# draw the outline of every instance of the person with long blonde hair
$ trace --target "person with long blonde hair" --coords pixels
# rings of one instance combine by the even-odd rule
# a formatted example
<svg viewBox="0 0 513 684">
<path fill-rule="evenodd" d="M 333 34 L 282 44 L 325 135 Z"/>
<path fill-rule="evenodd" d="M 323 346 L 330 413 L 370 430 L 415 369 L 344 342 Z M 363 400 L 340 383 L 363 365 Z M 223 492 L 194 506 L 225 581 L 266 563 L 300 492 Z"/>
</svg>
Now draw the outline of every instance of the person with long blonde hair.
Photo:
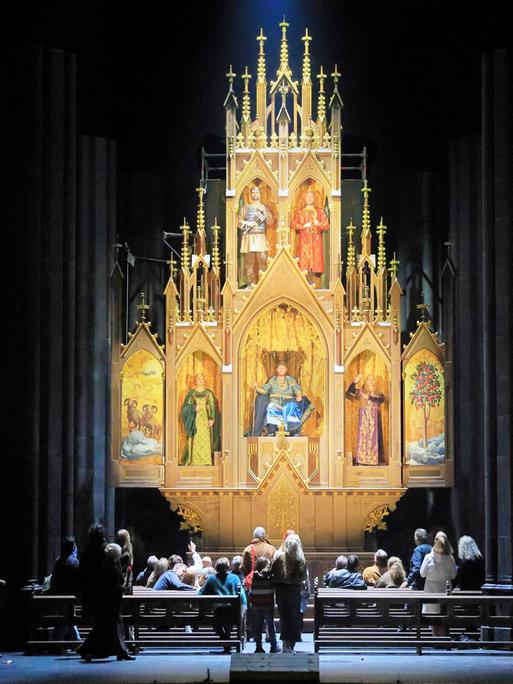
<svg viewBox="0 0 513 684">
<path fill-rule="evenodd" d="M 452 589 L 452 581 L 456 577 L 457 571 L 457 567 L 453 555 L 453 550 L 445 533 L 440 530 L 435 536 L 432 551 L 425 556 L 420 571 L 420 575 L 425 578 L 425 582 L 424 591 L 431 593 L 445 593 L 448 585 Z M 424 604 L 422 610 L 423 614 L 441 614 L 441 604 L 433 603 L 435 604 Z M 443 625 L 433 625 L 432 630 L 433 636 L 446 636 L 448 633 L 448 628 Z"/>
<path fill-rule="evenodd" d="M 303 552 L 300 537 L 296 534 L 288 534 L 282 546 L 275 554 L 272 567 L 272 580 L 275 587 L 276 599 L 280 620 L 280 634 L 283 645 L 283 653 L 293 653 L 295 643 L 301 640 L 301 594 L 307 574 L 305 557 Z"/>
</svg>

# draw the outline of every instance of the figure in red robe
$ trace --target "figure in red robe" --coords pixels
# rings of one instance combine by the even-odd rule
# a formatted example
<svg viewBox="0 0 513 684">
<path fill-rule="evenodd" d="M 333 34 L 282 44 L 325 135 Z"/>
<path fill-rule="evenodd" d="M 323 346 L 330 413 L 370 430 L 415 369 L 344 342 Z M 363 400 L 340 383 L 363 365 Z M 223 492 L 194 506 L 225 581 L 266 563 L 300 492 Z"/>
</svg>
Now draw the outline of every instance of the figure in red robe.
<svg viewBox="0 0 513 684">
<path fill-rule="evenodd" d="M 311 188 L 306 192 L 304 208 L 296 211 L 292 220 L 292 228 L 298 233 L 297 253 L 300 269 L 308 271 L 309 280 L 320 277 L 324 272 L 323 235 L 323 231 L 328 231 L 330 226 L 326 213 L 321 209 L 315 207 L 315 194 Z"/>
</svg>

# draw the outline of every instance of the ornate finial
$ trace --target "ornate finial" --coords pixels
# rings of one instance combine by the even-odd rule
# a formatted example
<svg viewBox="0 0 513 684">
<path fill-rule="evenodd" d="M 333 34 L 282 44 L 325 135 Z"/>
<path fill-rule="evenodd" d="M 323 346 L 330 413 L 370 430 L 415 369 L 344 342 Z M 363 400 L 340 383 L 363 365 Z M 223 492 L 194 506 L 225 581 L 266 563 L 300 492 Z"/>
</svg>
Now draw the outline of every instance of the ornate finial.
<svg viewBox="0 0 513 684">
<path fill-rule="evenodd" d="M 175 262 L 174 254 L 172 254 L 169 262 L 168 262 L 170 269 L 170 276 L 171 280 L 175 280 L 177 275 L 176 260 Z"/>
<path fill-rule="evenodd" d="M 205 229 L 205 220 L 204 211 L 203 196 L 206 192 L 205 188 L 201 186 L 195 189 L 198 194 L 199 204 L 198 203 L 197 222 L 197 229 Z"/>
<path fill-rule="evenodd" d="M 318 118 L 321 120 L 325 119 L 326 111 L 326 101 L 324 87 L 324 82 L 327 76 L 324 72 L 322 65 L 320 71 L 317 77 L 319 80 L 319 85 L 318 108 Z"/>
<path fill-rule="evenodd" d="M 362 237 L 368 237 L 370 234 L 370 219 L 369 198 L 369 194 L 371 190 L 368 186 L 368 182 L 366 178 L 363 182 L 362 192 L 364 196 L 364 200 L 362 216 Z"/>
<path fill-rule="evenodd" d="M 353 235 L 356 227 L 353 223 L 351 217 L 350 223 L 347 227 L 348 241 L 347 266 L 347 270 L 349 271 L 353 270 L 356 266 L 355 251 L 353 240 Z"/>
<path fill-rule="evenodd" d="M 219 237 L 220 227 L 217 223 L 217 218 L 216 216 L 214 223 L 211 227 L 213 236 L 212 255 L 212 265 L 213 269 L 219 272 L 221 267 L 221 259 L 219 245 Z"/>
<path fill-rule="evenodd" d="M 420 295 L 421 299 L 421 303 L 416 305 L 416 309 L 420 314 L 420 320 L 423 322 L 427 322 L 428 320 L 427 314 L 429 309 L 429 305 L 424 302 L 424 292 L 421 292 Z"/>
<path fill-rule="evenodd" d="M 265 80 L 266 76 L 265 55 L 264 48 L 264 44 L 267 39 L 263 34 L 263 30 L 261 27 L 260 31 L 260 35 L 256 39 L 259 43 L 259 51 L 257 71 L 257 75 L 258 79 Z"/>
<path fill-rule="evenodd" d="M 141 321 L 139 321 L 145 323 L 146 319 L 146 311 L 148 311 L 150 307 L 149 304 L 145 304 L 145 293 L 141 292 L 139 296 L 139 301 L 137 305 L 136 306 L 137 310 L 140 312 L 141 316 Z"/>
<path fill-rule="evenodd" d="M 393 257 L 390 262 L 389 272 L 390 272 L 392 280 L 393 280 L 397 279 L 398 265 L 399 267 L 400 261 L 396 259 L 396 254 L 394 251 Z"/>
<path fill-rule="evenodd" d="M 308 32 L 308 28 L 305 29 L 305 35 L 301 38 L 304 43 L 303 69 L 303 80 L 310 80 L 311 76 L 311 69 L 309 49 L 309 43 L 312 39 Z"/>
<path fill-rule="evenodd" d="M 244 74 L 241 77 L 244 82 L 244 89 L 242 103 L 242 112 L 243 118 L 247 118 L 249 121 L 250 115 L 250 106 L 249 83 L 249 79 L 251 79 L 251 76 L 248 71 L 248 67 L 246 65 Z"/>
<path fill-rule="evenodd" d="M 226 74 L 227 79 L 228 77 L 230 88 L 234 87 L 233 86 L 233 82 L 236 75 L 237 74 L 233 72 L 232 64 L 231 66 L 230 64 L 228 72 Z"/>
<path fill-rule="evenodd" d="M 289 25 L 284 16 L 282 21 L 279 25 L 282 30 L 281 46 L 280 51 L 280 68 L 285 70 L 289 69 L 288 60 L 288 46 L 286 32 Z"/>
<path fill-rule="evenodd" d="M 181 262 L 182 269 L 188 272 L 190 259 L 189 250 L 189 239 L 190 229 L 184 216 L 184 223 L 180 227 L 182 234 Z"/>
<path fill-rule="evenodd" d="M 387 230 L 387 226 L 383 224 L 383 217 L 381 217 L 380 222 L 378 226 L 376 231 L 379 237 L 378 246 L 378 257 L 377 262 L 378 270 L 382 270 L 386 269 L 386 261 L 385 242 L 384 237 Z"/>
<path fill-rule="evenodd" d="M 338 81 L 342 74 L 338 71 L 338 67 L 339 66 L 335 65 L 334 70 L 331 75 L 333 79 L 334 86 L 333 88 L 333 92 L 332 96 L 330 100 L 330 107 L 334 106 L 342 108 L 343 104 L 338 89 Z"/>
</svg>

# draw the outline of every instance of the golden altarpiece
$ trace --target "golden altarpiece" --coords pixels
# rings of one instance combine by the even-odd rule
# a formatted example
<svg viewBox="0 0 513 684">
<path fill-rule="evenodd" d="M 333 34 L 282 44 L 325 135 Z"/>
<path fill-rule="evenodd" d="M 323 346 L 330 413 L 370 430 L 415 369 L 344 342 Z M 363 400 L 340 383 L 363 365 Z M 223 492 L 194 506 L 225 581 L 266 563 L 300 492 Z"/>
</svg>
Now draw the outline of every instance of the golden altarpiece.
<svg viewBox="0 0 513 684">
<path fill-rule="evenodd" d="M 298 531 L 306 547 L 318 550 L 363 549 L 364 533 L 380 525 L 409 486 L 451 486 L 453 466 L 446 440 L 448 402 L 445 397 L 444 350 L 427 322 L 421 321 L 406 348 L 401 347 L 401 293 L 396 256 L 387 262 L 384 222 L 371 226 L 370 187 L 363 179 L 363 212 L 346 226 L 341 225 L 344 190 L 341 175 L 342 131 L 338 68 L 312 76 L 309 34 L 304 32 L 302 81 L 294 81 L 288 58 L 287 22 L 281 28 L 280 64 L 274 80 L 267 82 L 264 32 L 259 33 L 255 89 L 250 88 L 252 75 L 244 69 L 240 114 L 234 86 L 236 76 L 230 66 L 226 102 L 226 216 L 206 231 L 203 188 L 199 188 L 196 227 L 182 224 L 181 264 L 171 263 L 171 275 L 166 288 L 166 338 L 161 346 L 146 321 L 144 301 L 140 304 L 141 319 L 127 345 L 113 355 L 113 473 L 116 486 L 156 486 L 193 529 L 201 530 L 205 549 L 241 549 L 257 525 L 264 525 L 271 540 L 278 543 L 287 527 Z M 342 231 L 348 248 L 342 254 Z"/>
</svg>

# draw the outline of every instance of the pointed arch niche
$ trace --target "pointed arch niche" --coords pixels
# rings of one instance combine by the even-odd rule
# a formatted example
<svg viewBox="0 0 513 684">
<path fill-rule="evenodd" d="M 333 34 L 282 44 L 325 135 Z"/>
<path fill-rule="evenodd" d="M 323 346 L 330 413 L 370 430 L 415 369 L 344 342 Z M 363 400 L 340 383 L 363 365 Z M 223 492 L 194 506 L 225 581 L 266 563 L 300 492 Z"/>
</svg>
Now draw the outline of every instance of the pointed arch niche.
<svg viewBox="0 0 513 684">
<path fill-rule="evenodd" d="M 299 259 L 299 265 L 302 270 L 306 270 L 309 282 L 314 283 L 320 288 L 325 289 L 329 287 L 330 277 L 329 269 L 330 261 L 330 218 L 329 195 L 327 190 L 322 183 L 312 177 L 308 177 L 298 184 L 291 197 L 290 208 L 290 241 L 293 255 Z"/>
<path fill-rule="evenodd" d="M 240 396 L 240 428 L 242 436 L 251 431 L 255 396 L 254 384 L 263 385 L 275 372 L 276 365 L 280 362 L 287 364 L 288 373 L 297 379 L 301 387 L 303 395 L 308 397 L 315 409 L 304 423 L 301 434 L 308 437 L 320 437 L 324 434 L 327 411 L 326 401 L 327 349 L 321 331 L 314 321 L 299 307 L 284 300 L 263 310 L 251 324 L 241 344 L 239 358 Z"/>
<path fill-rule="evenodd" d="M 176 405 L 177 409 L 176 424 L 177 428 L 176 433 L 178 460 L 180 466 L 184 466 L 183 458 L 187 443 L 187 438 L 182 417 L 182 410 L 188 392 L 194 388 L 195 376 L 199 374 L 203 375 L 205 379 L 205 387 L 213 392 L 216 404 L 216 412 L 220 411 L 222 392 L 222 375 L 219 361 L 211 356 L 206 351 L 196 350 L 183 358 L 177 371 L 176 380 Z M 188 470 L 192 469 L 193 465 L 187 466 Z M 214 465 L 213 461 L 210 465 Z"/>
<path fill-rule="evenodd" d="M 355 466 L 379 466 L 388 465 L 390 456 L 390 422 L 389 418 L 390 394 L 390 372 L 389 363 L 385 357 L 373 349 L 365 349 L 352 358 L 347 368 L 345 392 L 345 457 Z"/>
<path fill-rule="evenodd" d="M 260 203 L 265 206 L 266 214 L 265 241 L 268 247 L 267 255 L 272 258 L 276 253 L 278 238 L 278 225 L 279 213 L 276 187 L 259 176 L 251 179 L 243 188 L 238 198 L 236 209 L 237 213 L 235 223 L 237 234 L 237 283 L 239 288 L 246 288 L 252 280 L 247 278 L 247 271 L 250 266 L 246 261 L 251 259 L 251 252 L 241 254 L 241 249 L 244 233 L 243 227 L 241 222 L 246 218 L 247 208 L 252 202 L 252 188 L 258 188 L 260 195 Z M 252 266 L 256 269 L 258 265 L 256 263 Z M 255 282 L 259 279 L 255 273 Z"/>
</svg>

